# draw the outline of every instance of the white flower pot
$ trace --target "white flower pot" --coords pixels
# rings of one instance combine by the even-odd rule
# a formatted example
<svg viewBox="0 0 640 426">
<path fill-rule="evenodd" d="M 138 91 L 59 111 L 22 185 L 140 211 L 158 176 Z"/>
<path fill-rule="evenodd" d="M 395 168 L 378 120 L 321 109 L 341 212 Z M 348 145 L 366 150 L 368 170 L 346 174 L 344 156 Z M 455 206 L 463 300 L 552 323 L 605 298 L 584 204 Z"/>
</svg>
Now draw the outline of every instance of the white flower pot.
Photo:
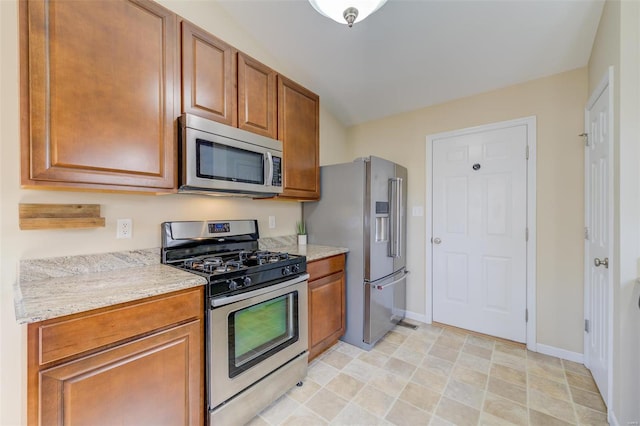
<svg viewBox="0 0 640 426">
<path fill-rule="evenodd" d="M 306 245 L 307 243 L 307 235 L 299 235 L 297 236 L 298 240 L 298 245 Z"/>
</svg>

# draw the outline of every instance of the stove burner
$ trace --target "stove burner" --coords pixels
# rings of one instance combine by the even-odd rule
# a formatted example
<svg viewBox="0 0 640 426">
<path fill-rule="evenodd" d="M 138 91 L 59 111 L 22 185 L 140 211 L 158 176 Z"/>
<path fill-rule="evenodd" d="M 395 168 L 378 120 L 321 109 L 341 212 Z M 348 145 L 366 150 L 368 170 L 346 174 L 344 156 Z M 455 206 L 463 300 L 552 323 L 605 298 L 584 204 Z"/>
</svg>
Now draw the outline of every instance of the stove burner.
<svg viewBox="0 0 640 426">
<path fill-rule="evenodd" d="M 249 259 L 253 256 L 255 252 L 244 250 L 240 251 L 239 250 L 238 255 L 239 261 L 243 263 Z"/>
<path fill-rule="evenodd" d="M 209 264 L 217 266 L 221 265 L 223 262 L 222 258 L 220 257 L 209 257 L 203 259 L 203 263 L 206 265 Z"/>
<path fill-rule="evenodd" d="M 218 265 L 212 272 L 222 273 L 227 272 L 235 271 L 240 269 L 243 267 L 243 263 L 239 261 L 229 260 L 231 261 L 228 261 L 223 264 Z"/>
<path fill-rule="evenodd" d="M 202 262 L 200 259 L 196 258 L 190 258 L 183 261 L 183 266 L 188 269 L 198 269 L 202 266 Z"/>
<path fill-rule="evenodd" d="M 209 257 L 211 258 L 206 258 L 202 259 L 202 263 L 199 269 L 200 269 L 205 272 L 211 273 L 213 272 L 218 268 L 219 268 L 222 263 L 223 262 L 221 258 L 217 257 Z"/>
</svg>

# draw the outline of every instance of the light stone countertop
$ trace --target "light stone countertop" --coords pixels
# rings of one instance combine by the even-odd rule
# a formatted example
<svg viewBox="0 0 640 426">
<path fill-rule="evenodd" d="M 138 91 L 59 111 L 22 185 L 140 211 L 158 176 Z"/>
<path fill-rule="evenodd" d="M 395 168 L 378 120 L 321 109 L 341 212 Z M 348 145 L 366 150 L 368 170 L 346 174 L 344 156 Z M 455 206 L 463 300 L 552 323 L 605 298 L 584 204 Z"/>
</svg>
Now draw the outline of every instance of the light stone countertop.
<svg viewBox="0 0 640 426">
<path fill-rule="evenodd" d="M 285 252 L 297 255 L 303 255 L 307 257 L 307 262 L 311 262 L 317 260 L 349 252 L 348 248 L 327 246 L 312 244 L 303 245 L 299 246 L 297 243 L 297 238 L 294 234 L 290 236 L 276 237 L 259 239 L 260 249 L 278 252 Z"/>
<path fill-rule="evenodd" d="M 14 300 L 16 319 L 19 324 L 30 323 L 146 298 L 206 284 L 205 278 L 160 263 L 160 249 L 155 249 L 81 256 L 73 256 L 43 259 L 29 259 L 20 262 L 20 277 L 14 289 Z"/>
<path fill-rule="evenodd" d="M 276 247 L 271 249 L 272 251 L 285 252 L 292 254 L 306 256 L 308 262 L 309 262 L 349 252 L 347 248 L 326 246 L 310 244 L 304 245 L 296 245 Z"/>
<path fill-rule="evenodd" d="M 20 272 L 18 281 L 14 289 L 14 303 L 17 322 L 21 324 L 31 323 L 150 297 L 206 284 L 206 278 L 175 268 L 160 264 L 160 248 L 78 256 L 71 256 L 41 259 L 28 259 L 20 261 Z M 307 263 L 348 252 L 347 248 L 324 246 L 312 244 L 297 246 L 295 236 L 261 240 L 259 248 L 307 256 Z"/>
</svg>

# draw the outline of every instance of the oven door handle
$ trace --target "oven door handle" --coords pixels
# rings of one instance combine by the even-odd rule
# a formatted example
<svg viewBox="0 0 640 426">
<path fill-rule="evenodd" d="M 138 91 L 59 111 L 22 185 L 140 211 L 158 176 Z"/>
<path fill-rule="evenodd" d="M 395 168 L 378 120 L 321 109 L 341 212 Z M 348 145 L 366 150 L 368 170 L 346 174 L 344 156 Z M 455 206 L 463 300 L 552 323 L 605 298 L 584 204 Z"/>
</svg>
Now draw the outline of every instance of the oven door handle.
<svg viewBox="0 0 640 426">
<path fill-rule="evenodd" d="M 215 298 L 211 300 L 211 307 L 215 308 L 251 298 L 257 296 L 272 292 L 281 289 L 306 281 L 309 277 L 309 274 L 305 273 L 292 279 L 270 286 L 251 291 L 230 296 Z"/>
</svg>

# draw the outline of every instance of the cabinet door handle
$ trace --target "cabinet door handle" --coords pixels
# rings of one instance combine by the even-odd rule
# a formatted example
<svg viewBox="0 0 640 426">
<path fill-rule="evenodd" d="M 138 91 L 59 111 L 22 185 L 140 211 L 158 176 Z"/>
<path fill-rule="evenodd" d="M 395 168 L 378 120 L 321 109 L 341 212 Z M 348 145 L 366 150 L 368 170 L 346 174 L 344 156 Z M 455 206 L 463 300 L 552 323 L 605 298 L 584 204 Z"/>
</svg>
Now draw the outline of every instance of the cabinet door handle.
<svg viewBox="0 0 640 426">
<path fill-rule="evenodd" d="M 605 258 L 602 260 L 598 258 L 594 258 L 594 264 L 596 267 L 603 266 L 608 269 L 609 262 L 608 258 Z"/>
<path fill-rule="evenodd" d="M 441 244 L 442 240 L 440 238 L 436 237 L 437 238 L 433 238 L 432 242 L 434 243 L 432 244 Z"/>
</svg>

